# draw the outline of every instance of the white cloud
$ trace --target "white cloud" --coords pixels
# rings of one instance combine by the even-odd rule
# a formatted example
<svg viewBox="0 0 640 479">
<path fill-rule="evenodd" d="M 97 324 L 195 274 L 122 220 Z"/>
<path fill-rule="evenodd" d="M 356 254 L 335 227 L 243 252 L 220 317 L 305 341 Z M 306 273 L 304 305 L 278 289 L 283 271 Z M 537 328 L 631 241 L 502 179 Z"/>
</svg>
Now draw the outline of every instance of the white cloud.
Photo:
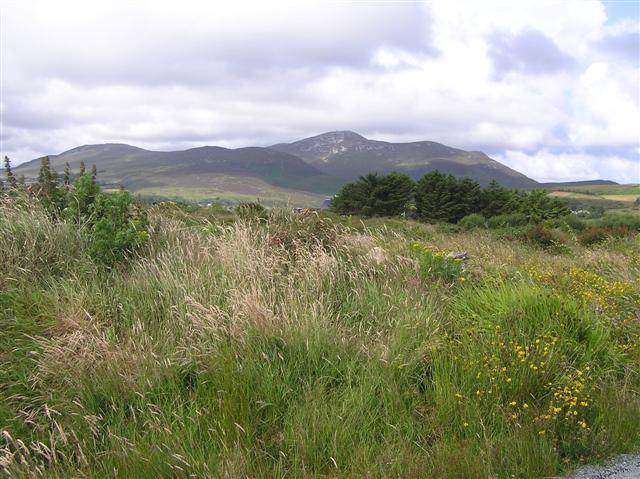
<svg viewBox="0 0 640 479">
<path fill-rule="evenodd" d="M 619 165 L 609 160 L 619 153 L 553 156 L 548 151 L 575 151 L 595 145 L 638 147 L 638 66 L 601 47 L 606 39 L 634 32 L 635 24 L 606 25 L 605 9 L 599 1 L 471 2 L 382 3 L 336 2 L 214 2 L 185 0 L 181 2 L 45 0 L 23 0 L 2 5 L 2 150 L 19 162 L 87 143 L 124 142 L 155 149 L 176 149 L 205 144 L 228 146 L 267 145 L 336 129 L 351 129 L 375 138 L 401 141 L 428 139 L 463 148 L 503 152 L 500 158 L 526 165 L 529 157 L 546 179 L 572 174 L 632 180 L 633 170 L 624 165 L 639 159 L 636 153 Z M 506 67 L 496 76 L 499 65 L 491 52 L 497 37 Z M 540 61 L 536 56 L 544 46 L 555 61 Z M 531 156 L 521 151 L 547 152 Z"/>
<path fill-rule="evenodd" d="M 621 64 L 598 62 L 589 66 L 578 80 L 573 93 L 573 114 L 570 126 L 570 138 L 575 145 L 637 145 L 640 141 L 640 69 Z"/>
<path fill-rule="evenodd" d="M 607 179 L 624 183 L 640 183 L 640 156 L 633 159 L 612 155 L 598 156 L 582 152 L 556 153 L 545 148 L 530 154 L 524 152 L 507 150 L 504 154 L 497 155 L 496 159 L 536 180 L 543 182 Z"/>
</svg>

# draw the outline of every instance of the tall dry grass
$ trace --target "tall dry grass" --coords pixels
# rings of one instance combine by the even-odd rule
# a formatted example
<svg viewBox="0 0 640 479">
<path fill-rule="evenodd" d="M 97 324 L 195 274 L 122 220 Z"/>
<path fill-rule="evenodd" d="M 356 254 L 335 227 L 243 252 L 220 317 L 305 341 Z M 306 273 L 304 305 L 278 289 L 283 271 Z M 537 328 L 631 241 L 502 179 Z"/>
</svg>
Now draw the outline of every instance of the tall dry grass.
<svg viewBox="0 0 640 479">
<path fill-rule="evenodd" d="M 4 243 L 0 282 L 0 472 L 11 477 L 518 477 L 552 475 L 572 464 L 636 448 L 640 426 L 632 419 L 638 412 L 638 332 L 631 288 L 616 304 L 622 325 L 578 298 L 563 281 L 532 276 L 531 268 L 562 273 L 578 266 L 629 284 L 638 279 L 637 263 L 622 260 L 637 252 L 635 245 L 619 244 L 600 255 L 578 246 L 567 254 L 551 254 L 522 243 L 498 240 L 488 232 L 446 232 L 436 227 L 394 222 L 347 224 L 321 216 L 296 217 L 277 210 L 264 218 L 237 220 L 151 207 L 152 240 L 139 255 L 113 269 L 100 268 L 87 257 L 85 232 L 53 221 L 32 205 L 6 204 L 0 208 L 0 230 Z M 442 251 L 468 251 L 467 282 L 453 285 L 432 271 L 426 277 L 410 244 L 416 240 Z M 553 402 L 555 387 L 569 387 L 576 371 L 589 376 L 584 387 L 590 403 L 568 422 L 555 416 L 545 419 L 549 407 L 573 408 Z M 552 352 L 541 374 L 529 367 L 536 346 L 557 336 Z M 515 345 L 526 348 L 529 361 L 521 366 Z"/>
</svg>

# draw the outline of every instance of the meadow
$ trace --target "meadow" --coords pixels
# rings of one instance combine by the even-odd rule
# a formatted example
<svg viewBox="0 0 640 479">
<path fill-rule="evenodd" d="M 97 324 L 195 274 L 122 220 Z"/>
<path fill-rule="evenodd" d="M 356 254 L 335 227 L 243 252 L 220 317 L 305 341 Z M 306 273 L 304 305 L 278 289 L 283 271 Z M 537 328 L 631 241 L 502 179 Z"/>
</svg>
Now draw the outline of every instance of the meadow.
<svg viewBox="0 0 640 479">
<path fill-rule="evenodd" d="M 556 221 L 544 227 L 554 232 L 548 243 L 518 227 L 488 228 L 425 224 L 403 219 L 341 217 L 328 213 L 295 215 L 283 209 L 230 211 L 219 206 L 200 208 L 167 203 L 143 207 L 150 226 L 147 244 L 115 265 L 102 264 L 91 255 L 90 236 L 85 226 L 53 219 L 35 201 L 0 199 L 0 474 L 9 477 L 133 477 L 267 477 L 538 478 L 561 474 L 581 464 L 599 462 L 615 454 L 640 450 L 640 244 L 635 230 L 579 242 L 584 223 Z"/>
</svg>

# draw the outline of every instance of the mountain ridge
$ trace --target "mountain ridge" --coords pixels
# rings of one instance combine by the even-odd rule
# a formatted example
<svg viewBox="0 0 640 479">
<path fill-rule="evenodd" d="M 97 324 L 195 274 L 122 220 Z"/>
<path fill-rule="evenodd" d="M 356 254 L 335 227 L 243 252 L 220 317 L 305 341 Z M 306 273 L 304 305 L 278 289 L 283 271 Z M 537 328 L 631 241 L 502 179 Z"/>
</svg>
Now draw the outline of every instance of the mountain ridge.
<svg viewBox="0 0 640 479">
<path fill-rule="evenodd" d="M 88 169 L 95 163 L 101 181 L 109 184 L 125 186 L 132 191 L 146 194 L 157 191 L 197 190 L 212 197 L 223 196 L 286 198 L 294 196 L 316 199 L 337 192 L 342 185 L 370 172 L 384 174 L 394 171 L 404 172 L 416 179 L 435 169 L 458 176 L 470 176 L 485 185 L 492 177 L 506 186 L 521 187 L 536 187 L 537 182 L 478 151 L 467 151 L 431 141 L 396 143 L 369 139 L 353 131 L 342 130 L 323 133 L 290 143 L 280 143 L 266 147 L 254 146 L 235 148 L 208 145 L 173 151 L 154 151 L 123 143 L 113 143 L 82 145 L 49 157 L 53 167 L 60 173 L 67 161 L 74 172 L 83 160 Z M 32 177 L 38 176 L 39 158 L 15 167 L 16 172 Z"/>
<path fill-rule="evenodd" d="M 469 176 L 484 184 L 494 178 L 506 186 L 522 187 L 534 186 L 537 182 L 489 157 L 481 151 L 467 151 L 432 141 L 420 141 L 397 143 L 368 139 L 361 135 L 348 130 L 325 133 L 289 143 L 279 143 L 268 148 L 292 154 L 301 158 L 318 169 L 350 182 L 363 174 L 374 172 L 384 174 L 394 171 L 405 172 L 415 179 L 435 169 L 458 176 Z"/>
</svg>

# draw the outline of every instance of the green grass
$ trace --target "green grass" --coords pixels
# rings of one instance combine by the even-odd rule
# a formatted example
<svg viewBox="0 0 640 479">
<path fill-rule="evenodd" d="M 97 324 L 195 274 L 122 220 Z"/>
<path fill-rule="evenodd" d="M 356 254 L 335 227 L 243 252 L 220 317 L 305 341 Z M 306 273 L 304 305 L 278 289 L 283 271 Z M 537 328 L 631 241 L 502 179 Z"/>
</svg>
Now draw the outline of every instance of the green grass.
<svg viewBox="0 0 640 479">
<path fill-rule="evenodd" d="M 635 238 L 619 238 L 588 248 L 576 243 L 574 236 L 562 251 L 550 251 L 487 229 L 463 230 L 402 220 L 290 214 L 272 209 L 267 219 L 239 219 L 223 209 L 162 205 L 147 208 L 153 230 L 150 242 L 140 254 L 110 270 L 91 262 L 84 230 L 50 221 L 34 203 L 20 206 L 6 200 L 0 207 L 0 237 L 5 238 L 0 273 L 0 469 L 11 477 L 337 477 L 533 478 L 554 476 L 581 464 L 640 449 L 640 327 L 638 323 L 640 246 Z M 467 251 L 471 259 L 464 263 L 445 258 L 449 252 Z"/>
<path fill-rule="evenodd" d="M 259 202 L 266 205 L 283 207 L 288 205 L 293 206 L 303 206 L 318 207 L 325 196 L 299 191 L 279 189 L 262 185 L 254 191 L 245 193 L 225 191 L 224 186 L 208 188 L 169 186 L 163 186 L 143 188 L 134 192 L 143 197 L 159 197 L 167 199 L 199 203 L 220 202 L 231 204 L 236 204 L 240 202 Z"/>
</svg>

